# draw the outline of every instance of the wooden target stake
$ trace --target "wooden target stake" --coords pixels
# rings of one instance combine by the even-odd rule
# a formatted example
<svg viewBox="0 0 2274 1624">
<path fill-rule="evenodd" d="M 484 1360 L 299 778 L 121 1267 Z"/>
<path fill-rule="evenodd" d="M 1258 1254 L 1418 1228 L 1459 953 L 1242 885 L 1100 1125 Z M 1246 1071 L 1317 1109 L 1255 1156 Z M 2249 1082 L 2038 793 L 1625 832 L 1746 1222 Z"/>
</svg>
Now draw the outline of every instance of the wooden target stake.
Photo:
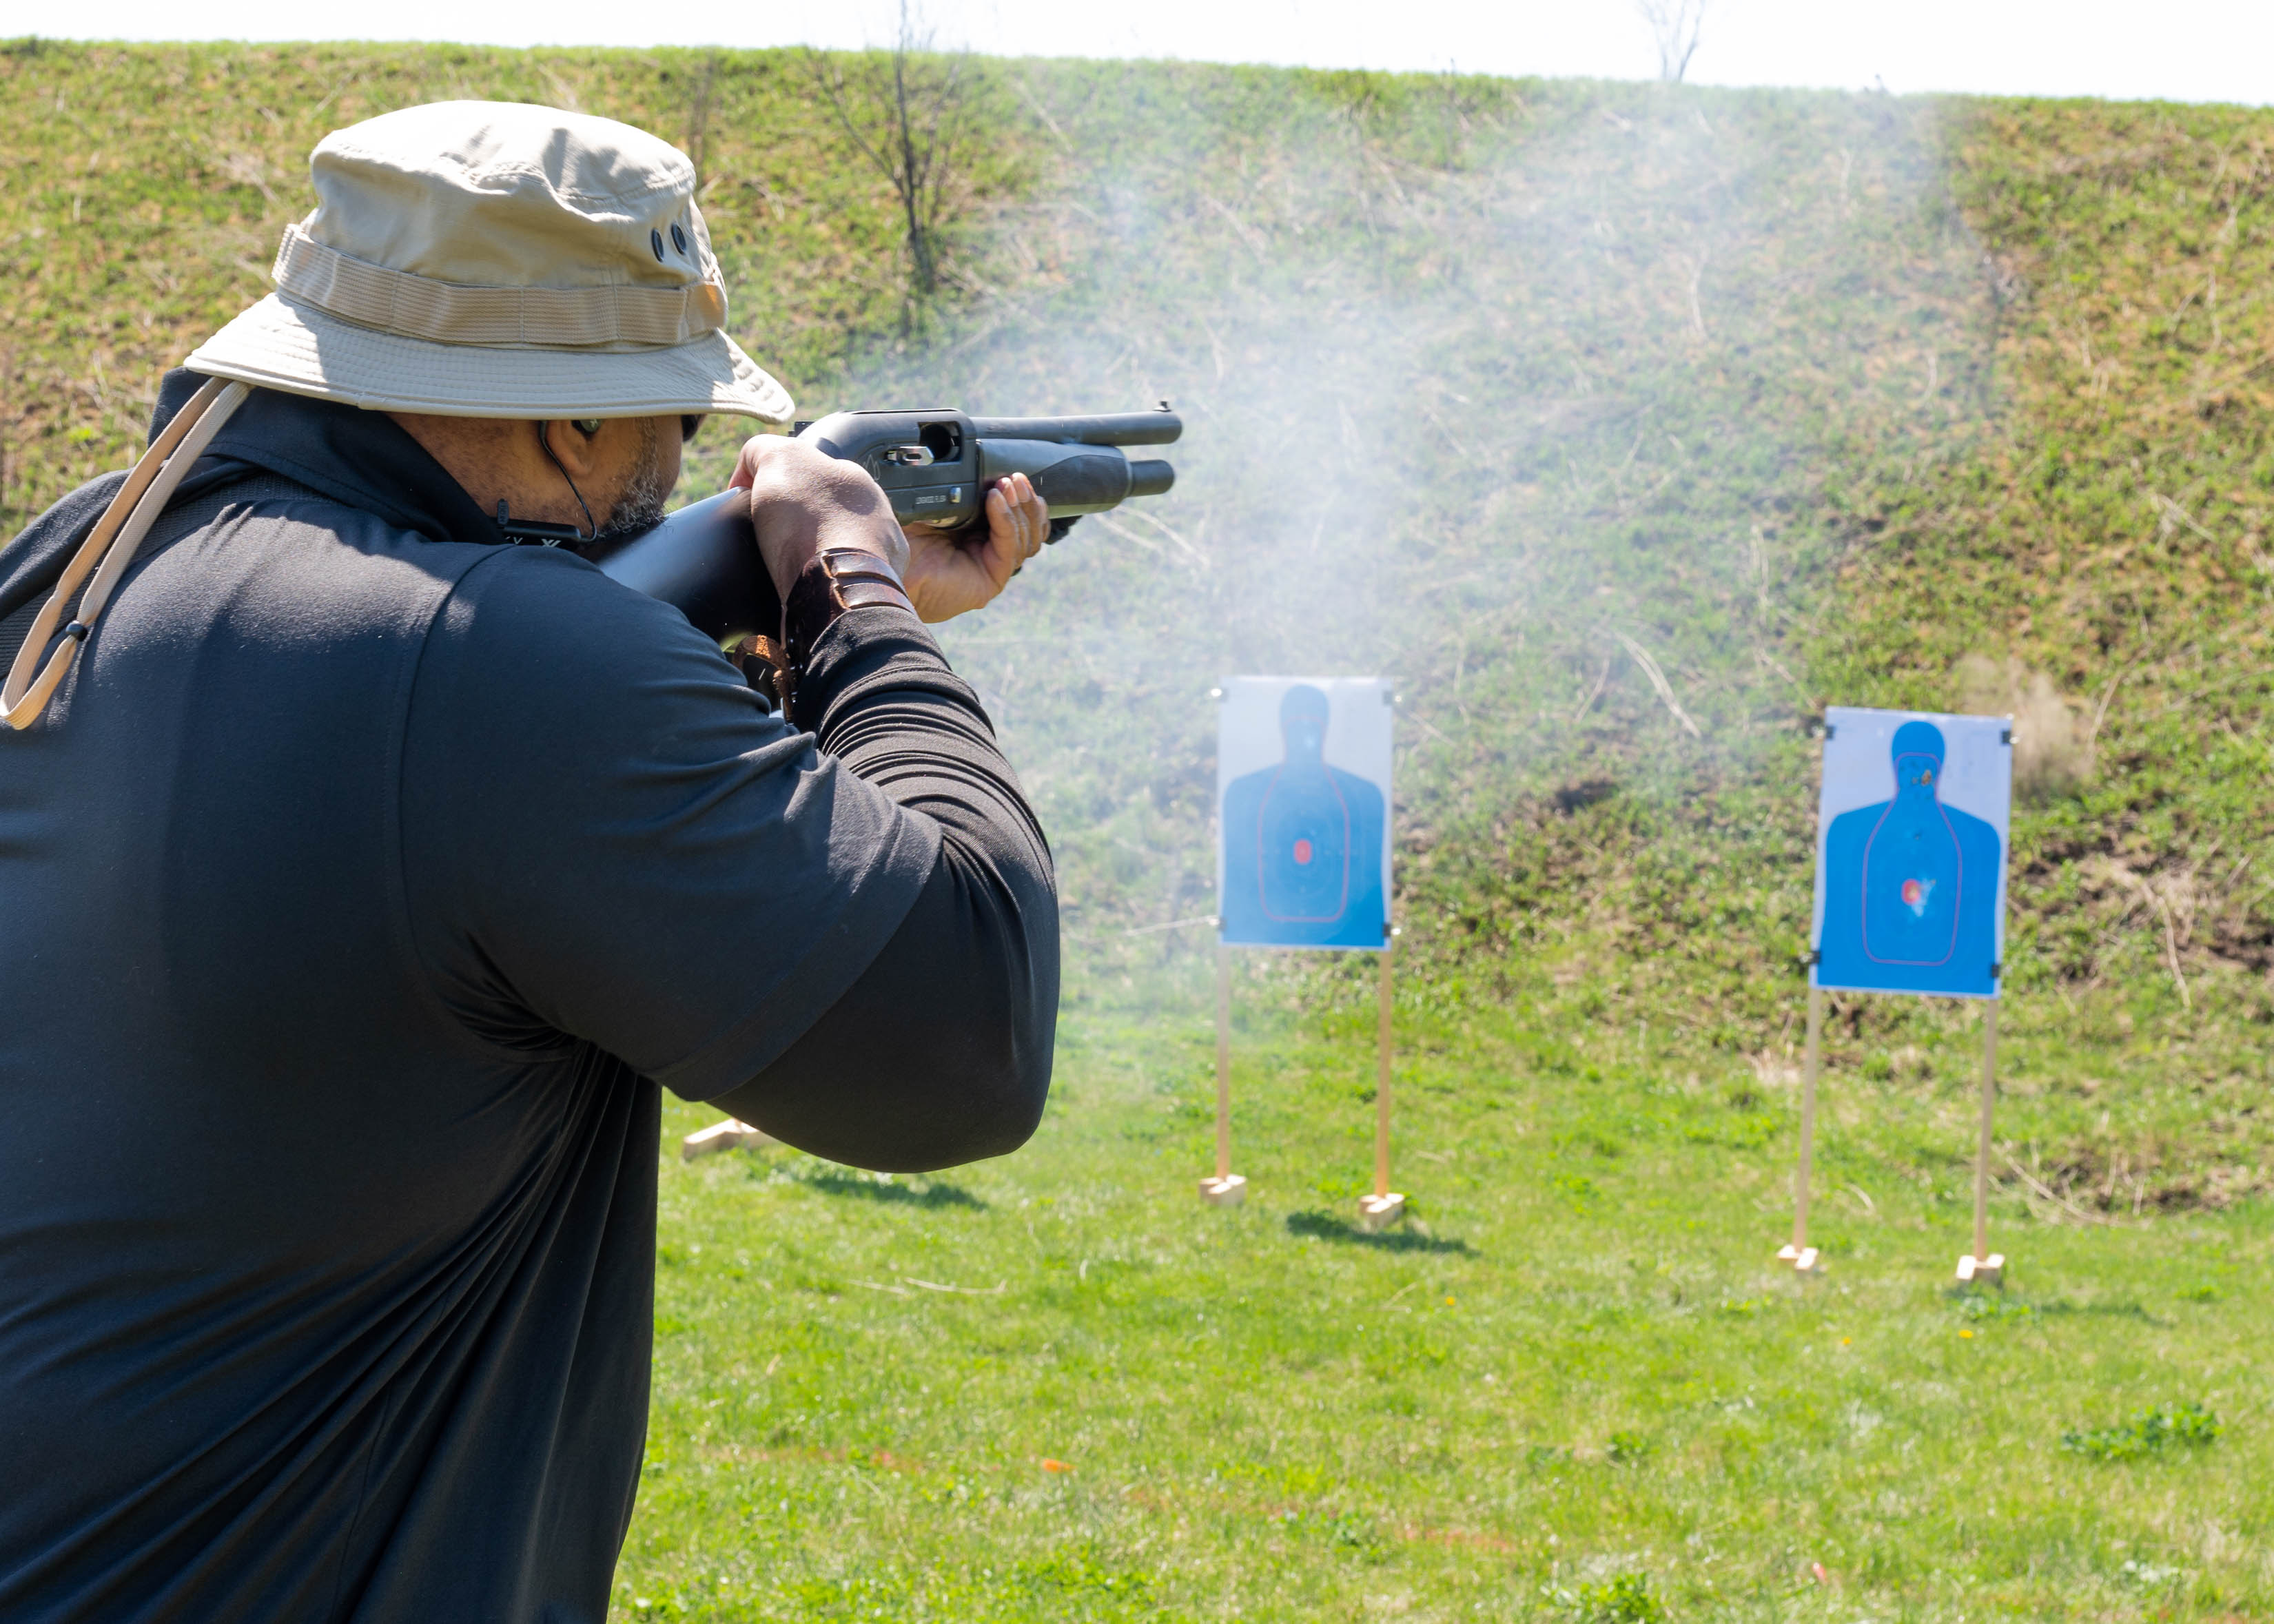
<svg viewBox="0 0 2274 1624">
<path fill-rule="evenodd" d="M 1371 1231 L 1380 1231 L 1404 1215 L 1406 1197 L 1389 1190 L 1389 1132 L 1391 1103 L 1392 1020 L 1394 1004 L 1392 947 L 1386 942 L 1380 956 L 1378 996 L 1377 1090 L 1374 1193 L 1359 1200 L 1360 1227 Z"/>
<path fill-rule="evenodd" d="M 1200 1181 L 1200 1192 L 1204 1200 L 1214 1206 L 1237 1206 L 1244 1199 L 1246 1180 L 1231 1172 L 1230 1071 L 1231 951 L 1220 942 L 1216 950 L 1216 1175 Z"/>
<path fill-rule="evenodd" d="M 1971 1252 L 1959 1259 L 1955 1274 L 1960 1282 L 1978 1282 L 2002 1285 L 2005 1260 L 2002 1254 L 1990 1253 L 1987 1244 L 1987 1198 L 1994 1106 L 1998 1001 L 1994 997 L 1985 1002 L 1984 1049 L 1977 1166 L 1975 1170 L 1973 1245 Z"/>
<path fill-rule="evenodd" d="M 1796 1214 L 1793 1240 L 1776 1253 L 1779 1260 L 1791 1264 L 1796 1272 L 1807 1273 L 1818 1268 L 1818 1251 L 1807 1244 L 1807 1236 L 1818 1082 L 1819 1071 L 1823 1009 L 1823 990 L 1811 983 L 1808 1004 L 1799 1147 L 1795 1190 Z"/>
</svg>

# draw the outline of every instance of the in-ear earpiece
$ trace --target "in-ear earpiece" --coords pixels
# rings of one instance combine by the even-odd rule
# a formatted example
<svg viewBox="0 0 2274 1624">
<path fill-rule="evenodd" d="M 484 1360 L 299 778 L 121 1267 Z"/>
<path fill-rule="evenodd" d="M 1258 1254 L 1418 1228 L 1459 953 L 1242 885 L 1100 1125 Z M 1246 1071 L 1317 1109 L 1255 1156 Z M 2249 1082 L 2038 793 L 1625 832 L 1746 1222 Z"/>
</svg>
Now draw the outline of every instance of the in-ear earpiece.
<svg viewBox="0 0 2274 1624">
<path fill-rule="evenodd" d="M 602 419 L 588 418 L 586 419 L 572 420 L 572 426 L 589 438 L 597 434 L 602 427 Z"/>
</svg>

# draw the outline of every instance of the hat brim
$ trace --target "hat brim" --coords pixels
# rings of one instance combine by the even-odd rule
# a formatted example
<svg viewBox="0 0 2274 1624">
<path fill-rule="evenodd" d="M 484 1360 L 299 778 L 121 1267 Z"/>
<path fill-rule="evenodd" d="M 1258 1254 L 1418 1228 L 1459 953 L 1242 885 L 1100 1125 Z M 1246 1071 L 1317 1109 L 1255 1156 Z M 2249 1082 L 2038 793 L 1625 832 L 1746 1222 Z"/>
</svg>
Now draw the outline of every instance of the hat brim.
<svg viewBox="0 0 2274 1624">
<path fill-rule="evenodd" d="M 787 391 L 722 332 L 713 331 L 689 343 L 663 348 L 572 350 L 447 344 L 396 335 L 348 323 L 320 310 L 271 294 L 240 314 L 188 357 L 184 365 L 196 372 L 373 410 L 484 418 L 607 417 L 700 413 L 737 414 L 777 425 L 788 423 L 795 409 Z"/>
</svg>

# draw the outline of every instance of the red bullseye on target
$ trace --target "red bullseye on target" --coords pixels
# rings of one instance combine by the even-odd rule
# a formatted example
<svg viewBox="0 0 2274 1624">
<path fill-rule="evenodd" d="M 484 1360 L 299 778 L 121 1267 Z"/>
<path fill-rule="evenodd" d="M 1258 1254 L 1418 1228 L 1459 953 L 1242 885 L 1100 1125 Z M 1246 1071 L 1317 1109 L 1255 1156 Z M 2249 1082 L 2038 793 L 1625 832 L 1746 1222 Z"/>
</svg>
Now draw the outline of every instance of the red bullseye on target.
<svg viewBox="0 0 2274 1624">
<path fill-rule="evenodd" d="M 1294 861 L 1299 865 L 1307 865 L 1312 861 L 1314 852 L 1312 844 L 1306 838 L 1295 842 L 1292 853 Z"/>
<path fill-rule="evenodd" d="M 1915 877 L 1903 881 L 1901 894 L 1904 903 L 1915 908 L 1918 907 L 1924 899 L 1924 892 L 1920 881 Z"/>
</svg>

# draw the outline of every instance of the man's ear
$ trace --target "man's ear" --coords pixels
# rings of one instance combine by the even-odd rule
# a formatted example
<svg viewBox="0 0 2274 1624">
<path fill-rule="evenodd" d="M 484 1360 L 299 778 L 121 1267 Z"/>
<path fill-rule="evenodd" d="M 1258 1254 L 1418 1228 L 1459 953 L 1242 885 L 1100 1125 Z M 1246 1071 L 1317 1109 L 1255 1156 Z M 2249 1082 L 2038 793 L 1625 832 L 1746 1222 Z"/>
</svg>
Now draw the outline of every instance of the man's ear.
<svg viewBox="0 0 2274 1624">
<path fill-rule="evenodd" d="M 593 475 L 601 464 L 600 445 L 613 425 L 606 420 L 539 420 L 535 426 L 544 444 L 572 480 L 583 480 Z"/>
</svg>

